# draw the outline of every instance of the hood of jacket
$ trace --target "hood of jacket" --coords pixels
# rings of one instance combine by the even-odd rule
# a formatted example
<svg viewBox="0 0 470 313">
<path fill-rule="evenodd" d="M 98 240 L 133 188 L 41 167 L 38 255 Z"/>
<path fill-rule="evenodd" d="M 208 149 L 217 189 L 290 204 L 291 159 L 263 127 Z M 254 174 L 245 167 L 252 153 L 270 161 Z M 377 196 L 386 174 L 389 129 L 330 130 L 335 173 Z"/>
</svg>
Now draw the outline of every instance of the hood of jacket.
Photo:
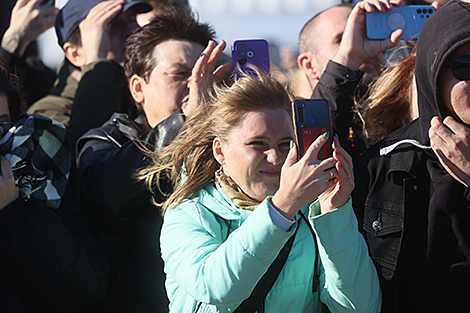
<svg viewBox="0 0 470 313">
<path fill-rule="evenodd" d="M 420 33 L 417 48 L 417 55 L 415 71 L 417 87 L 420 125 L 423 143 L 428 146 L 430 143 L 428 133 L 430 122 L 433 116 L 445 117 L 447 113 L 443 108 L 443 104 L 439 94 L 440 90 L 439 78 L 441 70 L 448 56 L 458 48 L 466 44 L 470 43 L 470 3 L 452 0 L 434 13 L 424 25 Z"/>
</svg>

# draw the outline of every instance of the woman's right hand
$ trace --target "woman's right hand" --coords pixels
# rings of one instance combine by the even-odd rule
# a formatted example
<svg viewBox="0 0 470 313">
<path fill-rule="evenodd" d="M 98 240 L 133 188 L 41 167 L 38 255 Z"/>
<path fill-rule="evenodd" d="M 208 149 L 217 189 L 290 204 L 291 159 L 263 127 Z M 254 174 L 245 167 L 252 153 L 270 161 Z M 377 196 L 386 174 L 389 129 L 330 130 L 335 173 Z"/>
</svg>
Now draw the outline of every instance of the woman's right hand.
<svg viewBox="0 0 470 313">
<path fill-rule="evenodd" d="M 318 196 L 328 189 L 335 185 L 335 178 L 338 174 L 335 166 L 337 161 L 332 157 L 322 160 L 318 160 L 318 154 L 322 146 L 328 142 L 328 135 L 320 135 L 310 146 L 303 157 L 297 162 L 297 150 L 295 146 L 291 148 L 281 171 L 280 186 L 278 190 L 272 198 L 271 203 L 277 210 L 287 218 L 292 220 L 300 208 L 318 198 Z"/>
<path fill-rule="evenodd" d="M 19 197 L 19 190 L 17 186 L 16 188 L 14 176 L 10 165 L 8 161 L 5 157 L 1 156 L 0 164 L 1 168 L 0 181 L 0 210 L 4 208 Z"/>
</svg>

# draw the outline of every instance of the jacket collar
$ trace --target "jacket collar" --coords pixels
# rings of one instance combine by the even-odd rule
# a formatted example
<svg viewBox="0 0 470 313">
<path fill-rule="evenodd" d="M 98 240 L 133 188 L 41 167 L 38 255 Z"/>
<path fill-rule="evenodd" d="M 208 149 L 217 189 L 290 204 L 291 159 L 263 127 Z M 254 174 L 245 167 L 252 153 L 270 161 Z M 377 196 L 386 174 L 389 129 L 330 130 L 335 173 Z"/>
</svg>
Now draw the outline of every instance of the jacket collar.
<svg viewBox="0 0 470 313">
<path fill-rule="evenodd" d="M 221 187 L 216 184 L 208 184 L 197 195 L 200 199 L 201 203 L 207 208 L 215 214 L 221 217 L 226 220 L 238 220 L 242 215 L 243 210 L 237 207 L 233 202 L 223 191 Z"/>
<path fill-rule="evenodd" d="M 389 147 L 396 143 L 402 142 L 403 144 L 396 147 L 385 156 L 390 158 L 389 167 L 387 174 L 388 179 L 393 178 L 394 173 L 406 173 L 412 177 L 417 165 L 421 159 L 424 152 L 428 147 L 416 144 L 421 142 L 421 136 L 419 118 L 406 126 L 393 133 L 383 141 L 379 142 L 381 148 Z M 414 144 L 410 144 L 410 142 L 416 142 Z"/>
</svg>

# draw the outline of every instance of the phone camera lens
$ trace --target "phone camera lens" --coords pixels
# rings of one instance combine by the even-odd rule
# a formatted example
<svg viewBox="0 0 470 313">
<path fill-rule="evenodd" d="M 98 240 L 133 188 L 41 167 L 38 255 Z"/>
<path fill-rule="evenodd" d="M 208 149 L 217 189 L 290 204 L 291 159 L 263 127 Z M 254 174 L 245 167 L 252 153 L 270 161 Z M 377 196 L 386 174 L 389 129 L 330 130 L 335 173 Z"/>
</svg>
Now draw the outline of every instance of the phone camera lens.
<svg viewBox="0 0 470 313">
<path fill-rule="evenodd" d="M 303 103 L 299 102 L 297 104 L 297 108 L 301 109 L 303 107 Z"/>
<path fill-rule="evenodd" d="M 427 12 L 426 8 L 425 10 L 424 8 L 422 12 L 424 13 L 422 14 L 424 14 L 428 13 Z"/>
<path fill-rule="evenodd" d="M 248 57 L 251 58 L 254 56 L 254 52 L 252 51 L 248 51 L 247 54 Z"/>
<path fill-rule="evenodd" d="M 238 61 L 239 64 L 242 65 L 246 64 L 247 62 L 247 60 L 245 56 L 239 56 Z"/>
<path fill-rule="evenodd" d="M 237 46 L 237 51 L 240 53 L 244 53 L 246 50 L 246 46 L 243 44 L 241 44 Z"/>
<path fill-rule="evenodd" d="M 421 9 L 417 9 L 417 13 L 420 14 L 421 14 Z"/>
</svg>

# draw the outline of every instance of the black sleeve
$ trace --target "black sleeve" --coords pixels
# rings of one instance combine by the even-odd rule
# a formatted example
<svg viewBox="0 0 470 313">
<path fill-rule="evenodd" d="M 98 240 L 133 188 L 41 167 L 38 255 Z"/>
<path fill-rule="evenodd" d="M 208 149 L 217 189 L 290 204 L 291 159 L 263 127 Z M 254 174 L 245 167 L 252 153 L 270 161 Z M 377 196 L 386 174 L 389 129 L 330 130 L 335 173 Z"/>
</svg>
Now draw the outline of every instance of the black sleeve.
<svg viewBox="0 0 470 313">
<path fill-rule="evenodd" d="M 102 139 L 92 138 L 86 142 L 78 153 L 80 157 L 78 168 L 78 189 L 80 198 L 92 212 L 93 218 L 101 225 L 108 225 L 112 227 L 115 222 L 125 221 L 132 217 L 139 208 L 147 205 L 151 198 L 152 194 L 144 185 L 135 178 L 136 172 L 145 165 L 146 158 L 141 146 L 142 145 L 149 149 L 154 149 L 166 145 L 172 141 L 184 123 L 184 116 L 178 111 L 150 131 L 141 135 L 138 141 L 130 140 L 121 146 Z"/>
<path fill-rule="evenodd" d="M 73 152 L 78 139 L 90 129 L 99 127 L 109 119 L 114 112 L 122 112 L 122 102 L 128 102 L 125 74 L 123 69 L 117 62 L 110 60 L 102 60 L 86 65 L 82 70 L 82 75 L 74 99 L 67 134 L 66 144 Z"/>
<path fill-rule="evenodd" d="M 107 288 L 108 263 L 103 256 L 98 243 L 85 218 L 78 207 L 71 207 L 78 204 L 66 202 L 57 210 L 53 210 L 40 201 L 32 198 L 27 202 L 21 199 L 16 200 L 0 211 L 0 254 L 8 269 L 8 274 L 22 298 L 30 306 L 39 312 L 78 312 L 102 301 Z"/>
<path fill-rule="evenodd" d="M 354 95 L 361 79 L 364 73 L 361 71 L 354 71 L 348 68 L 330 60 L 326 68 L 319 81 L 315 87 L 311 99 L 325 99 L 329 102 L 331 113 L 333 131 L 338 135 L 341 145 L 351 155 L 355 161 L 365 149 L 365 145 L 362 139 L 362 136 L 358 136 L 362 131 L 360 123 L 359 124 L 354 111 Z M 354 142 L 349 140 L 349 130 L 352 126 L 355 135 Z"/>
</svg>

